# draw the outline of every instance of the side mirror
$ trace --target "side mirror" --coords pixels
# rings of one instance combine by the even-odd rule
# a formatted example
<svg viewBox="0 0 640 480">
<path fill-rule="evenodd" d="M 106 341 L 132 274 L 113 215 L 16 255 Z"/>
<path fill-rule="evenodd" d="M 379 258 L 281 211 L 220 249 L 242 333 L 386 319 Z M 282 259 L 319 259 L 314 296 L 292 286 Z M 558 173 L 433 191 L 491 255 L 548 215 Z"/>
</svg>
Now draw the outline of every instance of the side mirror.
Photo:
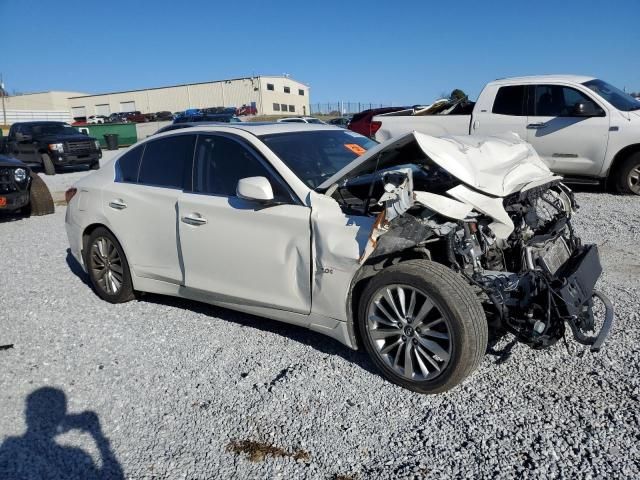
<svg viewBox="0 0 640 480">
<path fill-rule="evenodd" d="M 248 200 L 263 202 L 268 202 L 273 201 L 274 197 L 271 185 L 267 178 L 260 176 L 256 177 L 251 177 L 243 178 L 238 181 L 236 193 L 238 197 Z"/>
<path fill-rule="evenodd" d="M 593 103 L 591 102 L 579 102 L 575 104 L 572 112 L 572 116 L 583 117 L 602 116 L 604 112 Z"/>
</svg>

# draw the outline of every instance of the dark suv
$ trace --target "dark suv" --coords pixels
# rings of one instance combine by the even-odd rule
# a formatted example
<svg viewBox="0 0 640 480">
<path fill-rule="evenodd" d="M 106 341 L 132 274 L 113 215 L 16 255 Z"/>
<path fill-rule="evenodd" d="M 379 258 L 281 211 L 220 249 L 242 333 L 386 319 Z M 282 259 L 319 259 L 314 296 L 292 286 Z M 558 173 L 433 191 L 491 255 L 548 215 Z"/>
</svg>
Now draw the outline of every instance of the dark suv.
<svg viewBox="0 0 640 480">
<path fill-rule="evenodd" d="M 24 122 L 14 123 L 11 127 L 6 141 L 5 152 L 32 166 L 41 166 L 47 175 L 53 175 L 59 167 L 75 165 L 87 165 L 94 170 L 99 168 L 99 160 L 103 156 L 99 143 L 96 139 L 80 133 L 74 128 L 63 122 L 41 121 L 39 122 Z"/>
</svg>

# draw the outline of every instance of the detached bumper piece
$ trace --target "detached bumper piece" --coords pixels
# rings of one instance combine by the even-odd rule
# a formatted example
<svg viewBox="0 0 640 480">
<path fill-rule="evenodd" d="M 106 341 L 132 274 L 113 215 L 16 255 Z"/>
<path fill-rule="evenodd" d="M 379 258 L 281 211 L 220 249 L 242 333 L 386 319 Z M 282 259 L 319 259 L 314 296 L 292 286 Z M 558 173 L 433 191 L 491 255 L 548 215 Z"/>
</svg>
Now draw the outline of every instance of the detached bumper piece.
<svg viewBox="0 0 640 480">
<path fill-rule="evenodd" d="M 556 279 L 550 284 L 557 301 L 556 306 L 559 312 L 569 325 L 575 338 L 579 343 L 591 346 L 591 351 L 598 352 L 610 330 L 613 322 L 613 308 L 609 299 L 602 293 L 594 289 L 596 283 L 602 272 L 598 251 L 596 245 L 586 245 L 576 250 L 569 260 L 555 273 Z M 588 332 L 594 332 L 595 320 L 593 310 L 595 298 L 603 304 L 605 311 L 603 323 L 597 335 L 589 335 Z"/>
</svg>

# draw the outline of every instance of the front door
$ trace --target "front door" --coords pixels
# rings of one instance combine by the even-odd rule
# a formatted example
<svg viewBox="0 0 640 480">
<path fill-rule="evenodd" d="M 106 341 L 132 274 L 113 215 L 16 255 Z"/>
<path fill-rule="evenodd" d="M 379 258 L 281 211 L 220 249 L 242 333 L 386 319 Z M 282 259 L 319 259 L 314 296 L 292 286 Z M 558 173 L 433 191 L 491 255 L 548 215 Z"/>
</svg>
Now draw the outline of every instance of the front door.
<svg viewBox="0 0 640 480">
<path fill-rule="evenodd" d="M 267 307 L 308 314 L 311 307 L 311 254 L 310 209 L 297 201 L 284 182 L 262 157 L 249 146 L 233 136 L 200 134 L 198 138 L 194 163 L 194 191 L 181 194 L 178 204 L 180 247 L 184 264 L 186 287 L 212 294 L 221 301 Z M 236 197 L 236 186 L 240 178 L 265 176 L 271 184 L 276 202 L 266 205 Z"/>
<path fill-rule="evenodd" d="M 595 176 L 600 173 L 605 157 L 609 132 L 609 118 L 603 108 L 586 94 L 572 87 L 557 85 L 535 85 L 529 87 L 529 114 L 527 122 L 527 140 L 534 148 L 550 169 L 557 173 L 579 176 Z M 583 104 L 583 113 L 577 113 L 578 104 Z"/>
</svg>

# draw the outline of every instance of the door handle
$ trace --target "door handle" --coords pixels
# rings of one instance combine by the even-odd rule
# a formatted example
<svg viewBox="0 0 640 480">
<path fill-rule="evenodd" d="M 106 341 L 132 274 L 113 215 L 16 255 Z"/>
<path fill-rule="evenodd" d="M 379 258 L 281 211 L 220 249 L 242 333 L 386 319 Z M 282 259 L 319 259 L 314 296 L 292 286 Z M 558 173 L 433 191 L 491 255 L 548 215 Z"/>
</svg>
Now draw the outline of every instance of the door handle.
<svg viewBox="0 0 640 480">
<path fill-rule="evenodd" d="M 119 199 L 115 199 L 111 201 L 110 200 L 109 205 L 110 207 L 117 210 L 121 210 L 127 208 L 127 205 L 123 200 Z"/>
<path fill-rule="evenodd" d="M 531 123 L 526 126 L 527 129 L 540 129 L 546 127 L 546 124 L 544 123 Z"/>
<path fill-rule="evenodd" d="M 186 216 L 181 217 L 181 221 L 187 224 L 196 226 L 203 225 L 207 223 L 207 219 L 201 216 L 201 215 L 197 213 L 193 213 Z"/>
</svg>

